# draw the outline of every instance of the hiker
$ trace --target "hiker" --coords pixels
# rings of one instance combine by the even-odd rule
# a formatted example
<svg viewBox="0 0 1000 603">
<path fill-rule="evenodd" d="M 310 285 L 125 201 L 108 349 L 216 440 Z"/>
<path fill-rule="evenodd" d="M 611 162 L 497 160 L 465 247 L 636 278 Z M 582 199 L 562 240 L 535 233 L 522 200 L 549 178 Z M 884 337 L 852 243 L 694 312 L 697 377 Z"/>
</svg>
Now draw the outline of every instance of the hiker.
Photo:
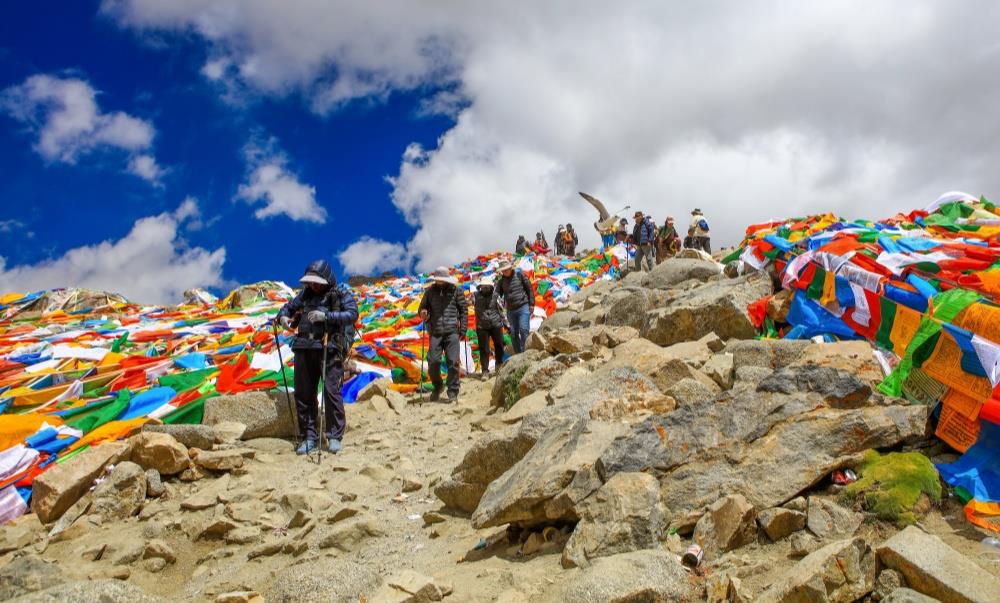
<svg viewBox="0 0 1000 603">
<path fill-rule="evenodd" d="M 634 215 L 635 223 L 632 236 L 634 242 L 636 246 L 635 263 L 635 268 L 638 272 L 644 270 L 644 263 L 646 267 L 645 270 L 650 271 L 653 269 L 653 258 L 655 238 L 655 227 L 650 217 L 646 216 L 640 211 L 636 211 Z"/>
<path fill-rule="evenodd" d="M 598 232 L 602 242 L 602 248 L 606 249 L 614 245 L 616 240 L 615 233 L 615 226 L 613 225 L 606 229 L 602 229 L 600 223 L 594 222 L 594 228 Z"/>
<path fill-rule="evenodd" d="M 536 234 L 536 238 L 534 243 L 531 248 L 533 252 L 539 255 L 547 255 L 550 250 L 546 240 L 545 239 L 543 234 L 540 232 Z"/>
<path fill-rule="evenodd" d="M 711 255 L 710 234 L 709 227 L 700 209 L 695 208 L 691 213 L 692 217 L 692 221 L 688 231 L 688 234 L 691 239 L 691 247 L 702 250 Z"/>
<path fill-rule="evenodd" d="M 457 279 L 450 275 L 446 267 L 439 267 L 432 272 L 429 278 L 431 284 L 424 292 L 419 307 L 419 315 L 428 329 L 430 341 L 427 358 L 429 375 L 433 386 L 430 401 L 435 402 L 439 400 L 443 389 L 441 373 L 441 357 L 443 352 L 447 367 L 447 397 L 450 402 L 456 402 L 460 388 L 460 341 L 464 340 L 468 326 L 468 307 L 463 290 L 459 288 Z"/>
<path fill-rule="evenodd" d="M 565 226 L 560 224 L 557 229 L 555 237 L 555 253 L 557 256 L 564 255 L 564 240 L 563 236 L 565 232 Z"/>
<path fill-rule="evenodd" d="M 528 243 L 524 235 L 519 235 L 518 239 L 515 245 L 515 255 L 524 255 L 529 252 L 529 248 Z"/>
<path fill-rule="evenodd" d="M 320 443 L 320 435 L 326 436 L 328 451 L 335 454 L 341 450 L 346 423 L 342 393 L 343 363 L 349 353 L 354 325 L 358 318 L 357 303 L 349 288 L 343 285 L 338 286 L 328 261 L 316 260 L 309 265 L 300 280 L 303 285 L 302 291 L 282 307 L 276 317 L 285 329 L 297 329 L 291 345 L 294 355 L 294 382 L 299 431 L 303 440 L 296 452 L 300 455 L 311 453 Z M 323 385 L 325 434 L 319 434 L 317 428 L 318 412 L 317 389 L 323 372 L 324 337 L 327 341 L 326 352 L 325 381 Z"/>
<path fill-rule="evenodd" d="M 617 228 L 615 232 L 615 239 L 617 243 L 627 243 L 629 236 L 627 229 L 628 223 L 626 218 L 622 218 L 619 223 Z"/>
<path fill-rule="evenodd" d="M 671 257 L 677 253 L 679 245 L 679 238 L 676 230 L 674 226 L 674 220 L 672 216 L 667 216 L 664 225 L 659 228 L 656 235 L 656 260 L 657 264 L 662 263 L 666 258 Z"/>
<path fill-rule="evenodd" d="M 563 247 L 563 254 L 571 257 L 576 255 L 576 247 L 579 243 L 577 234 L 573 228 L 572 224 L 567 224 L 563 236 L 562 249 Z"/>
<path fill-rule="evenodd" d="M 480 280 L 473 295 L 476 329 L 480 358 L 481 378 L 486 379 L 490 377 L 489 363 L 491 351 L 491 339 L 495 364 L 494 371 L 499 371 L 504 359 L 504 322 L 493 278 L 487 277 Z"/>
<path fill-rule="evenodd" d="M 502 296 L 507 313 L 513 347 L 516 354 L 524 351 L 530 328 L 530 320 L 534 310 L 534 290 L 528 278 L 519 270 L 515 271 L 509 260 L 502 260 L 497 270 L 502 275 L 496 285 L 497 293 Z"/>
</svg>

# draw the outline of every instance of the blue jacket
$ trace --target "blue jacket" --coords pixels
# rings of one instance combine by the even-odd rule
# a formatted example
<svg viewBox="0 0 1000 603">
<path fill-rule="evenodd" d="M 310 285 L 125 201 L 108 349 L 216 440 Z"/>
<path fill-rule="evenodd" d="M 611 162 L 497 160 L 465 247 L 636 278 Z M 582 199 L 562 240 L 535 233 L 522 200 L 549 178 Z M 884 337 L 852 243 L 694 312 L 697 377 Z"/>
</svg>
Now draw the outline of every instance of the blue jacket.
<svg viewBox="0 0 1000 603">
<path fill-rule="evenodd" d="M 343 285 L 335 285 L 323 292 L 315 292 L 306 287 L 298 295 L 283 306 L 277 315 L 292 317 L 292 325 L 298 330 L 292 342 L 292 350 L 323 350 L 322 341 L 324 334 L 344 333 L 346 327 L 352 326 L 357 320 L 359 315 L 356 301 L 349 288 Z M 325 323 L 313 323 L 308 320 L 308 315 L 313 309 L 325 312 L 326 318 Z M 335 338 L 331 336 L 328 340 L 328 348 L 332 350 L 336 349 Z"/>
<path fill-rule="evenodd" d="M 634 243 L 637 245 L 653 244 L 655 241 L 655 226 L 651 218 L 647 216 L 634 228 L 633 235 Z"/>
</svg>

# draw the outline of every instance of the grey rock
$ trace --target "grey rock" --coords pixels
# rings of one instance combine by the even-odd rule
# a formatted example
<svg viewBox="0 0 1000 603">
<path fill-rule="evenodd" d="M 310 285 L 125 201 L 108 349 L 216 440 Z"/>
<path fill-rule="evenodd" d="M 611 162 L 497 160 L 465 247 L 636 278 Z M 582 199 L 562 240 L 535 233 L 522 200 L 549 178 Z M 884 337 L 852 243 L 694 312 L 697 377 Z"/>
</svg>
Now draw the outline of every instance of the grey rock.
<svg viewBox="0 0 1000 603">
<path fill-rule="evenodd" d="M 10 521 L 0 527 L 0 555 L 13 551 L 27 548 L 46 533 L 36 514 L 27 514 Z"/>
<path fill-rule="evenodd" d="M 518 386 L 525 373 L 533 366 L 549 356 L 545 353 L 535 350 L 529 350 L 523 353 L 514 355 L 507 359 L 496 375 L 491 394 L 491 405 L 496 406 L 502 406 L 508 408 L 514 404 L 520 397 Z"/>
<path fill-rule="evenodd" d="M 242 436 L 244 440 L 265 437 L 286 437 L 298 435 L 295 419 L 291 414 L 285 392 L 268 393 L 255 391 L 215 397 L 206 401 L 204 407 L 203 424 L 214 425 L 224 422 L 236 422 L 244 424 L 246 428 Z"/>
<path fill-rule="evenodd" d="M 618 284 L 615 281 L 608 279 L 596 281 L 588 286 L 582 288 L 570 297 L 570 304 L 583 304 L 592 297 L 602 297 L 617 288 Z"/>
<path fill-rule="evenodd" d="M 826 405 L 839 408 L 855 408 L 867 401 L 872 394 L 872 388 L 863 382 L 855 375 L 846 371 L 810 364 L 802 366 L 781 368 L 762 380 L 758 386 L 758 391 L 763 392 L 790 394 L 800 393 L 818 395 Z"/>
<path fill-rule="evenodd" d="M 930 597 L 908 588 L 898 588 L 886 596 L 882 599 L 883 603 L 941 603 L 937 598 Z"/>
<path fill-rule="evenodd" d="M 688 588 L 688 575 L 675 555 L 659 550 L 642 550 L 596 559 L 589 568 L 570 581 L 559 599 L 568 603 L 634 603 L 694 600 Z"/>
<path fill-rule="evenodd" d="M 798 361 L 805 349 L 811 345 L 811 341 L 801 340 L 779 339 L 749 339 L 728 343 L 726 350 L 734 355 L 734 368 L 738 371 L 744 367 L 752 367 L 765 368 L 772 371 L 782 367 L 791 365 Z"/>
<path fill-rule="evenodd" d="M 790 552 L 791 556 L 797 558 L 806 556 L 821 547 L 820 542 L 810 533 L 806 531 L 800 531 L 793 534 L 789 540 L 790 544 Z"/>
<path fill-rule="evenodd" d="M 519 382 L 518 387 L 519 399 L 528 396 L 537 391 L 541 391 L 548 390 L 555 385 L 561 375 L 567 370 L 567 366 L 563 363 L 553 358 L 542 360 L 542 361 L 529 367 Z"/>
<path fill-rule="evenodd" d="M 193 457 L 194 463 L 200 467 L 213 471 L 231 471 L 244 465 L 244 457 L 241 450 L 235 449 L 226 449 L 224 450 L 198 451 Z"/>
<path fill-rule="evenodd" d="M 872 595 L 872 599 L 876 601 L 882 600 L 898 589 L 903 588 L 906 584 L 905 579 L 902 574 L 895 570 L 889 569 L 884 569 L 877 575 L 875 586 Z"/>
<path fill-rule="evenodd" d="M 25 555 L 12 560 L 0 568 L 0 599 L 5 601 L 25 594 L 43 590 L 66 580 L 62 570 L 57 564 L 46 561 L 32 555 Z"/>
<path fill-rule="evenodd" d="M 146 483 L 146 496 L 152 498 L 157 498 L 163 495 L 165 490 L 160 473 L 154 469 L 149 469 L 145 471 Z"/>
<path fill-rule="evenodd" d="M 162 603 L 166 600 L 148 593 L 142 589 L 126 581 L 110 579 L 71 582 L 57 585 L 41 591 L 25 595 L 13 600 L 18 603 Z"/>
<path fill-rule="evenodd" d="M 702 372 L 710 378 L 723 389 L 729 389 L 733 386 L 734 378 L 734 368 L 733 355 L 729 352 L 712 356 L 702 367 Z"/>
<path fill-rule="evenodd" d="M 684 378 L 677 381 L 664 390 L 666 394 L 674 398 L 678 405 L 685 406 L 689 406 L 704 403 L 715 399 L 719 392 L 718 386 L 714 384 L 711 386 L 707 385 L 704 381 L 691 378 Z"/>
<path fill-rule="evenodd" d="M 749 384 L 755 389 L 757 384 L 773 373 L 773 370 L 769 368 L 753 366 L 743 366 L 738 368 L 734 372 L 734 383 L 745 383 Z"/>
<path fill-rule="evenodd" d="M 538 330 L 543 334 L 553 330 L 569 329 L 573 320 L 579 313 L 568 310 L 560 310 L 547 317 Z"/>
<path fill-rule="evenodd" d="M 688 291 L 681 292 L 666 306 L 649 312 L 641 335 L 660 345 L 669 345 L 677 342 L 694 340 L 713 332 L 723 339 L 733 338 L 750 339 L 757 333 L 747 313 L 748 304 L 773 292 L 770 279 L 762 275 L 752 275 L 736 279 L 706 283 Z"/>
<path fill-rule="evenodd" d="M 372 397 L 377 396 L 385 397 L 390 385 L 392 384 L 392 380 L 387 378 L 381 378 L 373 381 L 359 391 L 356 398 L 358 402 L 370 400 Z"/>
<path fill-rule="evenodd" d="M 841 537 L 853 535 L 859 528 L 863 519 L 861 515 L 828 499 L 814 496 L 808 499 L 807 525 L 810 531 L 822 540 L 831 537 Z"/>
<path fill-rule="evenodd" d="M 677 353 L 661 347 L 643 338 L 635 338 L 621 344 L 614 349 L 612 359 L 605 363 L 596 373 L 602 374 L 617 368 L 632 367 L 651 379 L 661 391 L 666 392 L 682 379 L 693 379 L 702 384 L 706 390 L 718 393 L 719 388 L 711 378 L 694 368 Z"/>
<path fill-rule="evenodd" d="M 592 352 L 597 348 L 602 347 L 613 348 L 622 343 L 638 336 L 638 331 L 632 327 L 599 325 L 585 328 L 551 332 L 547 339 L 547 351 L 551 354 L 578 354 L 586 352 Z"/>
<path fill-rule="evenodd" d="M 372 538 L 382 537 L 385 533 L 380 522 L 368 513 L 360 513 L 347 520 L 336 523 L 318 542 L 318 547 L 322 549 L 335 548 L 344 552 L 351 552 L 355 550 L 364 542 Z"/>
<path fill-rule="evenodd" d="M 545 351 L 547 345 L 545 335 L 537 330 L 530 333 L 524 347 L 528 350 Z"/>
<path fill-rule="evenodd" d="M 637 332 L 643 328 L 646 320 L 646 313 L 651 307 L 651 296 L 645 289 L 638 287 L 621 287 L 603 297 L 601 304 L 604 311 L 604 324 L 612 326 L 626 326 L 636 329 Z"/>
<path fill-rule="evenodd" d="M 984 603 L 995 601 L 1000 589 L 1000 580 L 983 570 L 975 563 L 934 536 L 927 534 L 915 526 L 909 526 L 878 546 L 878 556 L 883 566 L 899 571 L 904 577 L 909 587 L 919 592 L 944 601 L 964 603 Z"/>
<path fill-rule="evenodd" d="M 670 258 L 655 266 L 652 271 L 644 275 L 642 283 L 645 287 L 660 289 L 667 289 L 691 279 L 695 279 L 703 282 L 721 273 L 721 269 L 719 265 L 713 262 L 698 259 L 676 258 Z"/>
<path fill-rule="evenodd" d="M 849 603 L 860 599 L 872 591 L 874 587 L 876 566 L 875 554 L 862 538 L 834 542 L 808 555 L 760 595 L 757 601 L 761 603 L 790 603 L 802 601 L 827 601 L 841 603 Z"/>
<path fill-rule="evenodd" d="M 95 489 L 92 511 L 106 521 L 123 519 L 138 513 L 146 496 L 147 487 L 145 474 L 140 466 L 134 463 L 126 461 L 115 466 L 108 478 Z"/>
<path fill-rule="evenodd" d="M 564 549 L 562 557 L 562 567 L 587 566 L 592 559 L 630 551 L 657 547 L 669 523 L 669 512 L 661 499 L 658 482 L 652 476 L 642 473 L 621 473 L 615 475 L 579 506 L 579 521 Z"/>
<path fill-rule="evenodd" d="M 141 429 L 145 432 L 151 432 L 166 433 L 185 446 L 189 448 L 211 449 L 215 442 L 215 436 L 211 426 L 199 424 L 163 424 L 157 425 L 147 424 Z"/>
<path fill-rule="evenodd" d="M 776 507 L 763 510 L 757 514 L 757 522 L 772 541 L 777 541 L 805 528 L 807 516 L 802 512 L 780 507 Z"/>
<path fill-rule="evenodd" d="M 745 546 L 755 541 L 757 531 L 754 508 L 741 494 L 733 494 L 725 497 L 713 503 L 700 518 L 695 526 L 693 538 L 702 548 L 707 559 L 711 560 L 726 552 Z"/>
<path fill-rule="evenodd" d="M 277 603 L 357 603 L 362 597 L 374 591 L 382 581 L 377 567 L 370 563 L 360 563 L 352 560 L 340 558 L 320 557 L 314 561 L 292 565 L 279 570 L 271 586 L 261 593 L 266 601 Z M 336 580 L 332 580 L 330 576 L 336 576 Z"/>
</svg>

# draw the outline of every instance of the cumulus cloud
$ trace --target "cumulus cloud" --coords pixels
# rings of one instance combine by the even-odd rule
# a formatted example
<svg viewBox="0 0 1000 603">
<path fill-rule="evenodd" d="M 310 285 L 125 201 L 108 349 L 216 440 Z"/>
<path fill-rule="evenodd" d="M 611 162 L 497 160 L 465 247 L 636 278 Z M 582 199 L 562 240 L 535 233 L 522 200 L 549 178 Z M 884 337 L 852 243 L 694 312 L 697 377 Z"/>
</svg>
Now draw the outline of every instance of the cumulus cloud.
<svg viewBox="0 0 1000 603">
<path fill-rule="evenodd" d="M 347 274 L 352 275 L 367 275 L 389 271 L 407 271 L 413 265 L 413 258 L 404 245 L 364 236 L 339 253 L 337 258 Z"/>
<path fill-rule="evenodd" d="M 194 287 L 217 287 L 229 285 L 221 276 L 226 254 L 224 246 L 214 250 L 190 246 L 179 233 L 180 224 L 193 217 L 191 206 L 182 205 L 179 211 L 139 219 L 128 234 L 116 241 L 109 240 L 69 250 L 60 257 L 29 265 L 8 266 L 4 257 L 0 256 L 0 291 L 27 291 L 63 287 L 81 287 L 122 293 L 133 300 L 144 303 L 175 303 L 181 301 L 183 290 Z"/>
<path fill-rule="evenodd" d="M 74 165 L 81 156 L 100 150 L 109 149 L 126 153 L 129 157 L 127 171 L 151 182 L 156 183 L 163 172 L 149 152 L 156 132 L 151 123 L 122 112 L 103 112 L 97 104 L 97 92 L 86 80 L 70 77 L 63 78 L 45 74 L 29 76 L 22 84 L 8 88 L 0 94 L 0 109 L 27 126 L 38 137 L 33 147 L 45 159 Z"/>
<path fill-rule="evenodd" d="M 518 6 L 472 3 L 404 3 L 389 11 L 364 3 L 302 0 L 290 6 L 255 0 L 207 4 L 193 0 L 105 0 L 105 10 L 128 27 L 197 32 L 212 44 L 212 56 L 230 59 L 229 76 L 265 95 L 302 94 L 315 111 L 330 111 L 355 98 L 381 99 L 399 89 L 427 91 L 421 111 L 455 114 L 455 123 L 432 148 L 411 147 L 403 154 L 391 198 L 417 233 L 402 244 L 421 270 L 513 244 L 515 236 L 573 221 L 584 245 L 597 244 L 593 211 L 575 193 L 581 189 L 602 198 L 612 210 L 628 204 L 660 219 L 671 213 L 684 225 L 691 207 L 701 207 L 711 224 L 716 245 L 737 243 L 746 224 L 771 218 L 831 210 L 849 217 L 879 217 L 928 203 L 944 190 L 960 189 L 997 195 L 1000 116 L 992 107 L 1000 91 L 1000 50 L 991 27 L 1000 17 L 1000 5 L 985 1 L 882 3 L 856 1 L 788 4 L 769 1 L 684 3 L 526 2 Z M 383 247 L 389 264 L 397 250 Z"/>
<path fill-rule="evenodd" d="M 255 210 L 254 216 L 261 220 L 276 216 L 284 215 L 293 220 L 324 224 L 327 218 L 327 211 L 316 202 L 316 191 L 315 187 L 302 183 L 297 176 L 288 169 L 288 157 L 276 147 L 276 142 L 272 140 L 262 145 L 256 141 L 247 145 L 245 152 L 249 169 L 246 182 L 242 183 L 237 192 L 237 199 L 254 206 L 261 201 L 264 205 Z"/>
</svg>

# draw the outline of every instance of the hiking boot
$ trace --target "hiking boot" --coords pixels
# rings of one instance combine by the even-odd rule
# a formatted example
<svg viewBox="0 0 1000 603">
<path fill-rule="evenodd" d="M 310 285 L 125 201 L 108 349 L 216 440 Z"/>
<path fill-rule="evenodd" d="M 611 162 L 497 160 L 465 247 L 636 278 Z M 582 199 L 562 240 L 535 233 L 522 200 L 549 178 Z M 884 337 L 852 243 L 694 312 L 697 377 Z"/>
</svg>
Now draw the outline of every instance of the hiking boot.
<svg viewBox="0 0 1000 603">
<path fill-rule="evenodd" d="M 480 375 L 481 380 L 485 381 L 489 379 L 490 377 L 490 371 L 488 370 L 483 370 Z"/>
<path fill-rule="evenodd" d="M 443 388 L 439 387 L 435 387 L 431 393 L 429 399 L 432 402 L 436 402 L 440 400 L 441 395 Z"/>
<path fill-rule="evenodd" d="M 456 403 L 458 399 L 458 393 L 449 392 L 448 395 L 448 401 L 451 403 Z"/>
<path fill-rule="evenodd" d="M 316 449 L 317 445 L 315 440 L 306 439 L 302 443 L 296 451 L 296 454 L 300 455 L 304 455 L 308 454 L 312 452 Z"/>
<path fill-rule="evenodd" d="M 342 445 L 340 440 L 332 438 L 331 437 L 328 441 L 327 449 L 331 454 L 335 454 L 339 453 L 342 449 Z"/>
</svg>

